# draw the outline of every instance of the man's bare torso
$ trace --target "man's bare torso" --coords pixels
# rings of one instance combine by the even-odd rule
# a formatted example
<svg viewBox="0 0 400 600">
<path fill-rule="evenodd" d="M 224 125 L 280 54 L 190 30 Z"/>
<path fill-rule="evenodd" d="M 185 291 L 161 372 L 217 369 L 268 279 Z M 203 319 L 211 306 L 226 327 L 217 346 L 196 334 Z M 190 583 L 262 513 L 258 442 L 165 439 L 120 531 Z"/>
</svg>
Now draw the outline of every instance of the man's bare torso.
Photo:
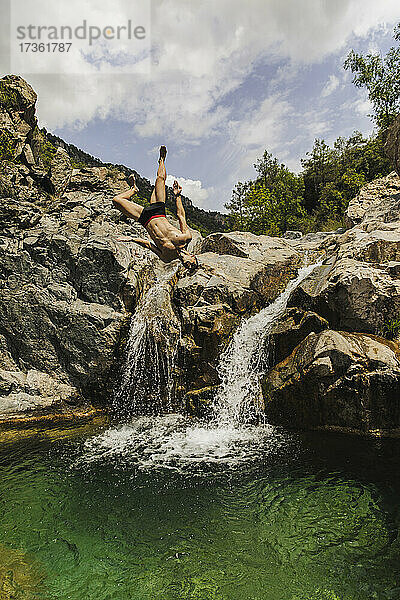
<svg viewBox="0 0 400 600">
<path fill-rule="evenodd" d="M 160 252 L 160 258 L 165 262 L 169 262 L 178 258 L 178 250 L 185 248 L 186 241 L 181 231 L 180 231 L 170 223 L 166 217 L 160 216 L 152 219 L 147 224 L 146 229 L 150 237 Z"/>
</svg>

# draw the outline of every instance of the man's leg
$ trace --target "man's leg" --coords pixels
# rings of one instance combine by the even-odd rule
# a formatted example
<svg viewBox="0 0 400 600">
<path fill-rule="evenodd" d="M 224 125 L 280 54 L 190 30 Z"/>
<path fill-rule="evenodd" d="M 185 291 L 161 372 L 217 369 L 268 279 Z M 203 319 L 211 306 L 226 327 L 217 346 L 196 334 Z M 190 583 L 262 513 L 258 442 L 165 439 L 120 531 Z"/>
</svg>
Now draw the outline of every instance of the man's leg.
<svg viewBox="0 0 400 600">
<path fill-rule="evenodd" d="M 159 165 L 158 167 L 154 190 L 151 198 L 151 202 L 161 202 L 165 203 L 166 199 L 166 189 L 165 187 L 167 175 L 165 164 L 165 157 L 166 159 L 167 150 L 165 146 L 160 146 L 160 152 Z"/>
<path fill-rule="evenodd" d="M 143 207 L 129 200 L 131 197 L 137 193 L 138 189 L 135 184 L 133 176 L 131 176 L 131 181 L 133 185 L 130 189 L 117 195 L 113 199 L 114 206 L 120 210 L 124 215 L 137 221 L 141 213 L 142 213 Z"/>
</svg>

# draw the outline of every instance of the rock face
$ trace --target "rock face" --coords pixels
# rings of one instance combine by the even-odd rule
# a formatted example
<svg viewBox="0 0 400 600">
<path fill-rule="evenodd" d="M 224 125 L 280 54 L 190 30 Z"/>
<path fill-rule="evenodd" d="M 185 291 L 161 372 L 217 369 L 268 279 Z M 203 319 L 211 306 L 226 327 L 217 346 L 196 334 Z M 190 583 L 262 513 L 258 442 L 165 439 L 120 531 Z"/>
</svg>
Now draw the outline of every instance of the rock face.
<svg viewBox="0 0 400 600">
<path fill-rule="evenodd" d="M 331 244 L 325 246 L 332 256 L 312 272 L 291 295 L 288 305 L 300 321 L 311 312 L 310 325 L 302 330 L 293 325 L 287 339 L 284 334 L 291 320 L 289 311 L 275 327 L 278 349 L 272 368 L 263 379 L 267 417 L 272 422 L 305 428 L 331 428 L 363 432 L 378 430 L 383 433 L 400 428 L 399 346 L 400 318 L 400 178 L 394 173 L 365 186 L 348 207 L 347 221 L 352 227 L 344 233 L 334 235 Z M 282 350 L 281 339 L 295 340 Z"/>
<path fill-rule="evenodd" d="M 116 238 L 122 234 L 142 233 L 139 225 L 130 223 L 112 206 L 111 199 L 119 191 L 128 187 L 123 173 L 105 168 L 96 168 L 73 171 L 66 151 L 60 150 L 54 155 L 49 174 L 42 167 L 36 136 L 35 93 L 21 78 L 7 77 L 0 80 L 0 129 L 8 138 L 14 154 L 12 162 L 8 156 L 0 162 L 0 396 L 0 418 L 37 412 L 66 411 L 92 401 L 105 402 L 109 396 L 112 372 L 115 368 L 120 338 L 127 326 L 131 312 L 141 291 L 144 274 L 151 278 L 153 259 L 144 251 L 130 243 L 117 243 Z"/>
<path fill-rule="evenodd" d="M 268 422 L 283 424 L 298 428 L 318 428 L 360 431 L 366 433 L 376 430 L 393 429 L 393 425 L 400 423 L 400 366 L 398 346 L 385 340 L 366 335 L 327 330 L 317 334 L 312 332 L 299 344 L 288 358 L 274 367 L 264 378 L 263 387 Z"/>
<path fill-rule="evenodd" d="M 212 234 L 205 239 L 200 248 L 199 268 L 194 275 L 182 274 L 173 292 L 173 300 L 182 323 L 182 332 L 179 362 L 181 369 L 181 391 L 197 390 L 218 384 L 220 380 L 217 371 L 218 360 L 240 320 L 249 316 L 274 300 L 296 273 L 301 261 L 301 253 L 283 240 L 266 236 L 258 236 L 244 232 L 235 232 L 227 234 Z"/>
<path fill-rule="evenodd" d="M 151 259 L 142 249 L 114 241 L 117 235 L 132 233 L 132 225 L 127 226 L 110 206 L 110 192 L 105 181 L 103 190 L 95 193 L 81 193 L 79 201 L 65 195 L 60 206 L 53 206 L 53 212 L 42 213 L 28 203 L 24 205 L 24 227 L 17 230 L 14 223 L 4 229 L 0 241 L 0 269 L 2 285 L 0 291 L 1 386 L 3 398 L 0 402 L 0 409 L 14 407 L 20 410 L 34 406 L 51 406 L 51 396 L 54 403 L 75 403 L 90 399 L 104 400 L 108 393 L 107 380 L 114 365 L 119 338 L 141 288 L 143 275 L 149 268 Z M 32 372 L 41 383 L 32 385 Z M 3 206 L 11 202 L 3 198 Z"/>
<path fill-rule="evenodd" d="M 400 179 L 394 173 L 384 178 L 379 179 L 365 186 L 357 197 L 350 203 L 347 213 L 348 222 L 355 223 L 353 227 L 343 234 L 336 237 L 335 259 L 329 264 L 319 268 L 297 289 L 290 301 L 290 305 L 314 311 L 329 321 L 331 327 L 351 331 L 380 334 L 384 332 L 385 324 L 397 319 L 400 309 L 400 281 L 397 275 L 396 265 L 400 257 Z"/>
</svg>

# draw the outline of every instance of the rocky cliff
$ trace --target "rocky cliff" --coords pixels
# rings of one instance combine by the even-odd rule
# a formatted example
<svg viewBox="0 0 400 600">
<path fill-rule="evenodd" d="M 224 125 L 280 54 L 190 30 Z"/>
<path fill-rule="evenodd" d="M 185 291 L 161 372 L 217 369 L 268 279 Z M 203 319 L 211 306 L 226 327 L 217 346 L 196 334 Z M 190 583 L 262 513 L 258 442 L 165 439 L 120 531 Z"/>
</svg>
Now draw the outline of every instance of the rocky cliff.
<svg viewBox="0 0 400 600">
<path fill-rule="evenodd" d="M 348 207 L 346 231 L 279 238 L 242 233 L 213 233 L 204 239 L 195 231 L 192 245 L 198 254 L 200 267 L 192 276 L 177 264 L 160 298 L 146 304 L 149 315 L 163 307 L 163 330 L 174 338 L 173 410 L 201 411 L 219 383 L 218 360 L 239 323 L 273 301 L 304 262 L 323 262 L 291 295 L 287 311 L 275 324 L 270 339 L 269 365 L 262 382 L 267 420 L 297 427 L 317 427 L 366 432 L 376 430 L 393 431 L 400 426 L 400 367 L 397 341 L 400 327 L 400 179 L 395 173 L 366 185 Z M 129 221 L 113 208 L 111 198 L 127 186 L 125 168 L 102 164 L 78 167 L 65 146 L 46 156 L 46 141 L 38 128 L 35 113 L 36 94 L 21 78 L 8 76 L 0 81 L 0 417 L 3 421 L 89 414 L 93 406 L 111 406 L 121 381 L 131 318 L 153 282 L 166 277 L 165 268 L 144 249 L 115 240 L 120 235 L 145 233 L 139 225 Z"/>
</svg>

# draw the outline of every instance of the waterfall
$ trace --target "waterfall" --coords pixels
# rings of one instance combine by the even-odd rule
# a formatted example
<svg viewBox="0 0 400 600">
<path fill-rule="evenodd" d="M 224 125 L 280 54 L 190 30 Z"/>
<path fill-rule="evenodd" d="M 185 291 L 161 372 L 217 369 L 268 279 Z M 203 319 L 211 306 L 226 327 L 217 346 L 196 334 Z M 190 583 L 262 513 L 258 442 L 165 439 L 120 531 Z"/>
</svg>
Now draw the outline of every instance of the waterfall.
<svg viewBox="0 0 400 600">
<path fill-rule="evenodd" d="M 173 369 L 174 359 L 180 335 L 180 325 L 172 310 L 170 298 L 170 286 L 178 267 L 174 267 L 158 278 L 153 286 L 149 288 L 140 301 L 132 318 L 125 353 L 120 384 L 113 398 L 113 408 L 120 418 L 128 418 L 135 414 L 158 414 L 171 411 L 172 405 L 173 377 Z"/>
<path fill-rule="evenodd" d="M 209 475 L 209 464 L 224 465 L 224 469 L 275 453 L 279 447 L 289 443 L 286 435 L 270 425 L 262 422 L 260 379 L 268 367 L 268 341 L 273 325 L 285 311 L 291 292 L 317 267 L 318 263 L 300 269 L 296 278 L 290 281 L 284 292 L 271 304 L 242 323 L 234 335 L 231 343 L 220 358 L 219 369 L 222 382 L 214 404 L 214 419 L 210 422 L 190 420 L 179 414 L 164 414 L 137 417 L 86 440 L 81 462 L 87 464 L 108 459 L 114 464 L 134 463 L 142 471 L 165 468 L 183 472 Z M 173 359 L 178 337 L 171 336 L 171 326 L 167 327 L 166 322 L 173 313 L 170 301 L 169 283 L 173 275 L 169 274 L 159 280 L 143 297 L 132 320 L 121 386 L 116 396 L 118 406 L 129 406 L 128 416 L 149 412 L 148 403 L 162 413 L 169 412 L 159 410 L 171 394 L 173 382 Z"/>
<path fill-rule="evenodd" d="M 218 369 L 222 382 L 214 403 L 215 421 L 221 426 L 237 426 L 243 423 L 250 422 L 262 417 L 262 402 L 260 381 L 262 376 L 268 368 L 268 341 L 273 325 L 286 309 L 289 298 L 294 289 L 308 276 L 319 263 L 300 268 L 296 278 L 292 279 L 286 288 L 276 300 L 258 313 L 242 322 L 236 331 L 230 344 L 221 356 Z"/>
</svg>

